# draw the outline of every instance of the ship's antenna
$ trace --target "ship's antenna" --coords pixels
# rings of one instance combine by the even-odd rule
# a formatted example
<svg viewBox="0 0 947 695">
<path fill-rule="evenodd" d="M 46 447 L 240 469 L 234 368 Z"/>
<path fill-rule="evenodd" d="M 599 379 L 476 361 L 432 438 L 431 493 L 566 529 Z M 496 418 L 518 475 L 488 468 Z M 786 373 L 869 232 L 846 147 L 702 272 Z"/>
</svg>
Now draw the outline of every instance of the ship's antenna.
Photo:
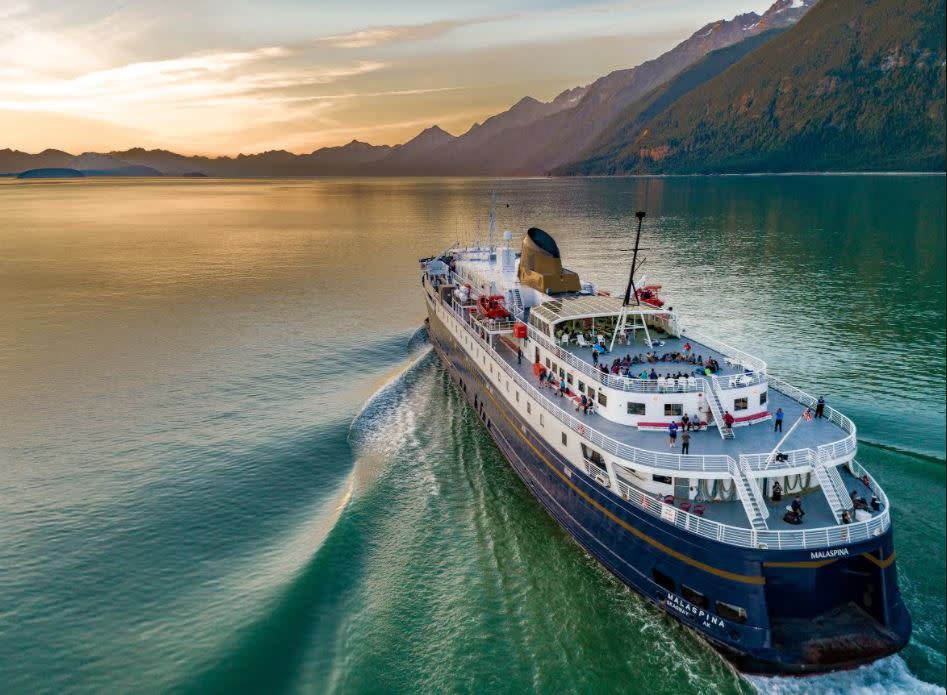
<svg viewBox="0 0 947 695">
<path fill-rule="evenodd" d="M 638 221 L 633 252 L 633 257 L 627 286 L 623 301 L 623 307 L 627 307 L 630 305 L 631 291 L 635 290 L 634 296 L 636 304 L 640 306 L 640 299 L 638 295 L 637 289 L 634 284 L 634 276 L 637 269 L 638 261 L 638 255 L 640 248 L 640 240 L 642 224 L 643 220 L 646 215 L 646 211 L 637 211 L 635 215 Z"/>
<path fill-rule="evenodd" d="M 496 224 L 496 193 L 494 189 L 491 193 L 491 205 L 488 226 L 488 250 L 494 250 L 494 235 Z"/>
<path fill-rule="evenodd" d="M 615 341 L 617 337 L 627 324 L 627 319 L 633 291 L 637 310 L 649 349 L 653 346 L 642 309 L 639 294 L 635 285 L 634 278 L 638 265 L 638 257 L 640 249 L 640 239 L 643 219 L 646 215 L 646 211 L 640 210 L 634 214 L 638 220 L 633 251 L 633 257 L 618 323 L 613 334 L 609 351 L 613 351 Z"/>
</svg>

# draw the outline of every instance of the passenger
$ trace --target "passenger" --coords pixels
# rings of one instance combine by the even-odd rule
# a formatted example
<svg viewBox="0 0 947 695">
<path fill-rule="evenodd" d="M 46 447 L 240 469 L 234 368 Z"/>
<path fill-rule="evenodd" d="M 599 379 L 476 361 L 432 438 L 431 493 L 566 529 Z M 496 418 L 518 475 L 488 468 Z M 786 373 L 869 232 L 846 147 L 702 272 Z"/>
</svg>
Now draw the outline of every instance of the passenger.
<svg viewBox="0 0 947 695">
<path fill-rule="evenodd" d="M 598 351 L 597 351 L 595 346 L 593 346 L 592 350 L 592 354 L 593 366 L 597 366 L 598 362 Z"/>
<path fill-rule="evenodd" d="M 652 368 L 651 373 L 650 371 L 649 377 L 651 380 L 655 380 L 658 378 L 658 374 L 656 372 L 654 368 Z"/>
<path fill-rule="evenodd" d="M 879 498 L 875 495 L 872 495 L 870 504 L 872 511 L 879 511 L 881 506 Z"/>
<path fill-rule="evenodd" d="M 582 394 L 581 396 L 579 408 L 576 409 L 581 408 L 584 414 L 587 414 L 588 408 L 587 400 L 588 401 L 586 394 Z"/>
<path fill-rule="evenodd" d="M 825 402 L 824 397 L 820 396 L 817 402 L 815 416 L 817 418 L 824 418 Z"/>
<path fill-rule="evenodd" d="M 682 429 L 686 432 L 690 430 L 690 419 L 688 415 L 684 414 L 681 419 L 681 423 Z M 682 441 L 683 443 L 683 438 Z"/>
<path fill-rule="evenodd" d="M 871 490 L 871 482 L 869 477 L 867 473 L 863 475 L 862 479 L 861 479 L 864 486 L 870 490 Z"/>
<path fill-rule="evenodd" d="M 801 497 L 796 496 L 793 501 L 791 505 L 791 511 L 795 512 L 799 516 L 800 522 L 805 513 L 802 508 Z"/>
<path fill-rule="evenodd" d="M 802 518 L 799 513 L 789 510 L 784 514 L 783 520 L 787 523 L 795 525 L 800 525 L 802 522 Z"/>
<path fill-rule="evenodd" d="M 559 393 L 561 397 L 567 394 L 568 388 L 565 379 L 560 379 L 559 388 Z"/>
<path fill-rule="evenodd" d="M 668 426 L 669 442 L 669 446 L 673 448 L 676 444 L 678 425 L 676 421 L 672 421 Z"/>
<path fill-rule="evenodd" d="M 695 413 L 691 418 L 690 423 L 694 431 L 699 431 L 701 426 L 701 422 L 699 414 Z"/>
<path fill-rule="evenodd" d="M 691 435 L 686 429 L 681 435 L 681 439 L 682 445 L 681 451 L 682 455 L 689 453 L 689 446 Z"/>
<path fill-rule="evenodd" d="M 649 373 L 645 370 L 641 370 L 643 371 L 639 374 L 639 378 L 645 380 L 649 378 Z"/>
<path fill-rule="evenodd" d="M 772 490 L 772 496 L 771 498 L 773 502 L 780 502 L 782 498 L 782 487 L 778 480 L 773 483 Z"/>
<path fill-rule="evenodd" d="M 784 414 L 781 408 L 777 408 L 775 415 L 774 422 L 774 432 L 782 432 L 782 428 L 784 416 Z"/>
<path fill-rule="evenodd" d="M 620 373 L 620 366 L 617 364 L 613 364 L 612 368 L 611 369 L 612 374 L 617 375 L 621 374 Z"/>
<path fill-rule="evenodd" d="M 728 412 L 730 411 L 725 411 L 723 418 L 726 428 L 732 428 L 735 421 L 733 415 Z"/>
<path fill-rule="evenodd" d="M 847 510 L 843 512 L 842 517 L 842 524 L 850 524 L 851 522 L 851 516 L 850 514 Z"/>
<path fill-rule="evenodd" d="M 517 347 L 517 361 L 518 365 L 522 364 L 522 357 L 523 355 L 522 350 L 518 345 Z"/>
<path fill-rule="evenodd" d="M 687 341 L 683 346 L 683 350 L 685 354 L 689 354 L 691 352 L 692 348 L 691 344 Z"/>
</svg>

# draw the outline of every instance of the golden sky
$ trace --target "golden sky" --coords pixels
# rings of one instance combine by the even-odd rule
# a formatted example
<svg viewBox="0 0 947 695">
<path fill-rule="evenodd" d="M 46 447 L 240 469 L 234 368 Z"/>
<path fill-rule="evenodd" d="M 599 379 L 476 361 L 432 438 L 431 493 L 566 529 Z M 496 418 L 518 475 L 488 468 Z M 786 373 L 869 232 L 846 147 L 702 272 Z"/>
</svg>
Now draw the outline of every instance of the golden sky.
<svg viewBox="0 0 947 695">
<path fill-rule="evenodd" d="M 0 5 L 0 44 L 5 48 L 0 70 L 0 146 L 34 152 L 51 146 L 71 152 L 120 150 L 135 146 L 164 148 L 187 154 L 234 154 L 276 149 L 304 152 L 357 139 L 383 145 L 403 142 L 434 123 L 456 135 L 527 95 L 543 100 L 614 70 L 633 66 L 663 52 L 710 21 L 752 10 L 762 12 L 768 4 L 752 0 L 641 0 L 630 2 L 523 1 L 455 3 L 426 0 L 339 2 L 304 0 L 166 0 L 162 2 L 117 0 L 1 0 Z"/>
</svg>

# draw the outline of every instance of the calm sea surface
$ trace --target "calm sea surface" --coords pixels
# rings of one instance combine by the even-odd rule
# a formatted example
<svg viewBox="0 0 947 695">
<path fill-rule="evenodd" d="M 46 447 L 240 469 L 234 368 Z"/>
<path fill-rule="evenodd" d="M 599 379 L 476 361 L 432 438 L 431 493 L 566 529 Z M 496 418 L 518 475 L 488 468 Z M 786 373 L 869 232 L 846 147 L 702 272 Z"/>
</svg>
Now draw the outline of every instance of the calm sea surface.
<svg viewBox="0 0 947 695">
<path fill-rule="evenodd" d="M 945 656 L 945 178 L 867 176 L 555 180 L 3 181 L 0 185 L 0 686 L 7 693 L 113 692 L 500 693 L 920 692 L 944 690 Z M 647 279 L 663 283 L 671 304 L 706 332 L 763 356 L 775 372 L 847 412 L 859 426 L 860 456 L 893 498 L 901 585 L 916 624 L 912 642 L 903 654 L 853 672 L 813 680 L 741 679 L 701 642 L 612 579 L 558 528 L 516 478 L 452 386 L 426 344 L 416 260 L 486 228 L 489 193 L 497 189 L 500 227 L 520 238 L 527 226 L 538 225 L 556 236 L 568 265 L 618 291 L 627 273 L 632 212 L 646 206 Z"/>
</svg>

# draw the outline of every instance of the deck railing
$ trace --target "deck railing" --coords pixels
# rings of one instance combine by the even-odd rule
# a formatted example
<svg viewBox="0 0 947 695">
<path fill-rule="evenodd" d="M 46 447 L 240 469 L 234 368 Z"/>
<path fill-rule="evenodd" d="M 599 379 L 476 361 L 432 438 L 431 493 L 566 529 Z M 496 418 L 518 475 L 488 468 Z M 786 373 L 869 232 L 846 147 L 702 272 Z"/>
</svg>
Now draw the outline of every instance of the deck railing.
<svg viewBox="0 0 947 695">
<path fill-rule="evenodd" d="M 714 350 L 735 362 L 741 364 L 744 368 L 753 372 L 765 375 L 767 368 L 766 362 L 745 352 L 691 328 L 686 328 L 681 331 L 682 336 L 693 338 L 696 341 Z"/>
<path fill-rule="evenodd" d="M 872 477 L 868 475 L 874 490 L 883 504 L 882 512 L 868 520 L 851 524 L 811 529 L 785 530 L 756 530 L 716 522 L 663 503 L 619 480 L 619 494 L 625 499 L 654 515 L 700 536 L 737 546 L 764 549 L 810 549 L 842 545 L 868 540 L 885 532 L 891 524 L 887 498 Z M 661 453 L 630 446 L 601 433 L 565 412 L 559 405 L 542 393 L 503 359 L 487 341 L 470 325 L 464 316 L 447 303 L 439 305 L 450 311 L 473 339 L 490 354 L 493 361 L 504 373 L 549 413 L 597 447 L 629 463 L 670 471 L 687 472 L 730 473 L 738 464 L 732 457 L 725 455 L 702 456 Z M 861 476 L 867 473 L 853 460 L 848 463 L 854 474 Z M 790 461 L 766 469 L 775 471 L 793 464 L 793 456 Z M 594 467 L 599 474 L 605 472 L 586 461 L 586 471 L 595 477 L 589 466 Z M 793 397 L 787 390 L 802 392 L 785 384 L 779 390 Z M 812 455 L 798 452 L 810 450 L 797 450 L 795 458 Z M 758 470 L 752 461 L 747 461 L 750 469 Z"/>
</svg>

